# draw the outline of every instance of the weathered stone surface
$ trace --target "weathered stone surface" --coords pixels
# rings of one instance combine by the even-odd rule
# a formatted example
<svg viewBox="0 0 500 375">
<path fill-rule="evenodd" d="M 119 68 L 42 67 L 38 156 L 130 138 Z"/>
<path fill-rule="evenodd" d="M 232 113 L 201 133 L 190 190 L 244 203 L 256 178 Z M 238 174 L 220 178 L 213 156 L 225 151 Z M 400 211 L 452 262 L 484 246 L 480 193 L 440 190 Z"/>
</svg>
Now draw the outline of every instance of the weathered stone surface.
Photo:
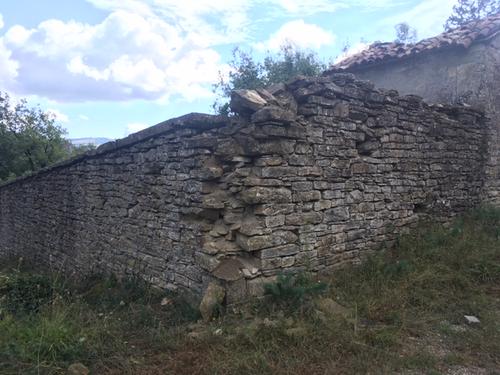
<svg viewBox="0 0 500 375">
<path fill-rule="evenodd" d="M 286 216 L 286 224 L 289 225 L 296 225 L 294 226 L 313 224 L 317 224 L 321 223 L 323 218 L 321 214 L 316 212 L 305 212 L 303 213 L 297 213 Z"/>
<path fill-rule="evenodd" d="M 266 249 L 259 251 L 258 255 L 261 259 L 272 258 L 287 256 L 293 255 L 298 253 L 300 251 L 300 247 L 298 245 L 294 244 L 290 244 L 288 245 L 280 246 Z"/>
<path fill-rule="evenodd" d="M 293 232 L 289 231 L 279 231 L 272 234 L 273 235 L 268 235 L 248 237 L 243 235 L 237 235 L 237 241 L 240 246 L 247 251 L 253 251 L 286 244 L 295 242 L 298 238 Z"/>
<path fill-rule="evenodd" d="M 232 111 L 236 113 L 244 113 L 253 112 L 257 111 L 262 108 L 268 104 L 267 100 L 260 95 L 257 91 L 253 90 L 243 90 L 234 90 L 231 95 L 231 99 L 230 106 Z"/>
<path fill-rule="evenodd" d="M 84 365 L 81 363 L 74 363 L 68 367 L 67 374 L 70 375 L 86 375 L 90 374 L 90 372 L 88 368 Z"/>
<path fill-rule="evenodd" d="M 277 122 L 290 123 L 294 121 L 296 117 L 296 114 L 289 110 L 276 106 L 267 106 L 260 109 L 252 115 L 251 120 L 256 123 L 269 122 L 275 121 Z"/>
<path fill-rule="evenodd" d="M 254 187 L 253 187 L 246 190 L 241 193 L 241 199 L 245 202 L 249 204 L 270 203 L 286 203 L 291 201 L 292 194 L 290 190 L 283 188 Z"/>
<path fill-rule="evenodd" d="M 202 269 L 207 271 L 209 272 L 213 272 L 217 267 L 220 263 L 220 262 L 215 255 L 215 253 L 213 254 L 209 254 L 200 252 L 196 252 L 195 259 L 197 263 Z"/>
<path fill-rule="evenodd" d="M 234 241 L 227 240 L 226 238 L 213 238 L 209 237 L 204 240 L 202 251 L 208 254 L 214 255 L 219 253 L 223 253 L 238 252 L 239 249 L 237 245 Z"/>
<path fill-rule="evenodd" d="M 340 316 L 344 318 L 348 318 L 350 316 L 351 312 L 349 309 L 341 305 L 337 302 L 330 298 L 321 298 L 316 301 L 316 306 L 318 310 L 327 315 L 335 315 Z"/>
<path fill-rule="evenodd" d="M 225 206 L 225 202 L 227 202 L 229 197 L 227 193 L 223 191 L 217 191 L 210 194 L 205 195 L 203 198 L 203 206 L 204 208 L 213 209 L 223 209 Z"/>
<path fill-rule="evenodd" d="M 270 232 L 265 223 L 264 219 L 251 215 L 253 216 L 248 216 L 243 219 L 239 228 L 238 227 L 238 232 L 247 236 L 263 235 Z"/>
<path fill-rule="evenodd" d="M 206 289 L 199 307 L 200 312 L 204 321 L 208 322 L 213 318 L 216 311 L 217 307 L 221 306 L 224 300 L 225 294 L 225 289 L 216 282 L 211 282 Z"/>
<path fill-rule="evenodd" d="M 480 324 L 480 320 L 475 316 L 469 315 L 464 315 L 465 320 L 467 324 Z"/>
<path fill-rule="evenodd" d="M 227 281 L 235 281 L 242 278 L 244 275 L 242 271 L 244 267 L 242 263 L 238 260 L 234 258 L 230 258 L 223 260 L 213 272 L 213 275 L 218 278 Z"/>
<path fill-rule="evenodd" d="M 223 174 L 223 169 L 215 160 L 211 159 L 204 163 L 203 168 L 199 170 L 197 174 L 192 174 L 192 176 L 201 180 L 209 180 L 216 179 L 222 176 Z"/>
</svg>

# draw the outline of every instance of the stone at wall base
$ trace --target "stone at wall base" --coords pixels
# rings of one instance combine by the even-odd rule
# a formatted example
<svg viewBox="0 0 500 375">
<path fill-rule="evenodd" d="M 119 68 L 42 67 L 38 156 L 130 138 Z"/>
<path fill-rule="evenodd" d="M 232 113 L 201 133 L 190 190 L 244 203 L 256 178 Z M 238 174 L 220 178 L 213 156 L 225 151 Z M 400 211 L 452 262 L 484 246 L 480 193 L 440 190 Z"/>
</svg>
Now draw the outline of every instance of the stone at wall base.
<svg viewBox="0 0 500 375">
<path fill-rule="evenodd" d="M 90 372 L 88 368 L 81 363 L 74 363 L 68 367 L 67 374 L 70 375 L 88 375 Z"/>
<path fill-rule="evenodd" d="M 210 282 L 205 292 L 202 300 L 199 307 L 202 317 L 205 322 L 212 320 L 216 312 L 217 308 L 221 306 L 224 300 L 225 294 L 225 289 L 221 286 L 215 282 Z"/>
</svg>

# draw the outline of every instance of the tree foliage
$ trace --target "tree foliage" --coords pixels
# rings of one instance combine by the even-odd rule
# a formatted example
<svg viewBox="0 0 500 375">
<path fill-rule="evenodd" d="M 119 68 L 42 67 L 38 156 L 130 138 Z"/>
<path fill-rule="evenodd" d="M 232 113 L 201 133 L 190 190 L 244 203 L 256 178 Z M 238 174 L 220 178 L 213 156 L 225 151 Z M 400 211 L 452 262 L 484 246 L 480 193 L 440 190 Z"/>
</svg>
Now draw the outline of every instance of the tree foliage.
<svg viewBox="0 0 500 375">
<path fill-rule="evenodd" d="M 230 71 L 227 77 L 220 74 L 219 82 L 214 85 L 214 91 L 218 96 L 213 106 L 216 112 L 222 114 L 228 114 L 229 110 L 228 99 L 232 91 L 236 89 L 251 89 L 264 88 L 270 85 L 277 83 L 285 82 L 298 75 L 311 76 L 316 76 L 326 69 L 326 64 L 320 61 L 317 55 L 311 52 L 302 51 L 290 45 L 283 46 L 278 54 L 274 55 L 268 52 L 262 62 L 256 61 L 250 52 L 245 52 L 237 48 L 233 50 L 232 59 L 229 64 Z"/>
<path fill-rule="evenodd" d="M 24 99 L 13 105 L 8 95 L 0 92 L 0 181 L 16 177 L 36 170 L 86 150 L 89 147 L 75 148 L 64 138 L 65 130 L 55 123 L 54 116 L 36 107 L 30 107 Z"/>
<path fill-rule="evenodd" d="M 417 29 L 410 27 L 409 23 L 403 22 L 395 25 L 396 37 L 395 42 L 399 43 L 403 43 L 410 44 L 415 43 L 417 40 Z"/>
<path fill-rule="evenodd" d="M 456 27 L 461 26 L 469 22 L 477 20 L 500 12 L 500 0 L 458 0 L 458 2 L 453 8 L 453 12 L 447 20 L 444 26 L 447 31 Z"/>
</svg>

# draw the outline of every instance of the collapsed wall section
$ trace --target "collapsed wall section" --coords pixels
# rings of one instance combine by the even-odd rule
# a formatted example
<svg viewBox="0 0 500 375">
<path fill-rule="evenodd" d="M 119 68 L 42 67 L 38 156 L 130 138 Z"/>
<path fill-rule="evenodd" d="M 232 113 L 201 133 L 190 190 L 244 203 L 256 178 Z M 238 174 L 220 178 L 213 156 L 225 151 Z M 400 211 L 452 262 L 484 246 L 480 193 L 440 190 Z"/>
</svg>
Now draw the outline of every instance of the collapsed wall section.
<svg viewBox="0 0 500 375">
<path fill-rule="evenodd" d="M 415 96 L 398 97 L 397 92 L 375 90 L 371 84 L 355 80 L 350 74 L 338 74 L 330 77 L 302 78 L 264 90 L 234 92 L 231 107 L 238 115 L 231 118 L 202 115 L 191 115 L 156 126 L 69 163 L 0 187 L 0 253 L 27 256 L 80 273 L 102 270 L 122 275 L 137 272 L 160 287 L 184 287 L 199 293 L 210 280 L 217 279 L 227 287 L 228 302 L 238 301 L 248 295 L 261 293 L 263 284 L 282 272 L 306 270 L 326 272 L 344 263 L 358 261 L 362 255 L 394 240 L 398 233 L 416 222 L 423 215 L 450 216 L 480 203 L 485 174 L 486 120 L 482 113 L 466 107 L 430 106 Z"/>
</svg>

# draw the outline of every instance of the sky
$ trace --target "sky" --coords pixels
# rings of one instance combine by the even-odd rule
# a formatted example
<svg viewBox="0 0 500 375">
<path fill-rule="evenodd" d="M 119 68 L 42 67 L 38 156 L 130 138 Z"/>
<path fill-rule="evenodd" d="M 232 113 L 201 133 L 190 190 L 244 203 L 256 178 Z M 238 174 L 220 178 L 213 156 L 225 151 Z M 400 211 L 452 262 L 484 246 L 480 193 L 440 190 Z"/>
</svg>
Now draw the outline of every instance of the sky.
<svg viewBox="0 0 500 375">
<path fill-rule="evenodd" d="M 38 105 L 44 110 L 52 112 L 58 123 L 67 130 L 69 138 L 92 137 L 120 138 L 165 120 L 191 112 L 212 113 L 211 106 L 215 99 L 212 87 L 220 75 L 228 74 L 232 51 L 236 46 L 260 59 L 267 53 L 276 53 L 285 42 L 316 53 L 324 62 L 332 62 L 341 55 L 342 48 L 348 43 L 352 53 L 375 41 L 391 41 L 395 38 L 394 25 L 400 22 L 407 22 L 418 31 L 418 38 L 430 37 L 443 31 L 443 25 L 457 0 L 180 0 L 0 0 L 0 91 L 6 92 L 15 100 L 26 97 L 31 106 Z"/>
</svg>

